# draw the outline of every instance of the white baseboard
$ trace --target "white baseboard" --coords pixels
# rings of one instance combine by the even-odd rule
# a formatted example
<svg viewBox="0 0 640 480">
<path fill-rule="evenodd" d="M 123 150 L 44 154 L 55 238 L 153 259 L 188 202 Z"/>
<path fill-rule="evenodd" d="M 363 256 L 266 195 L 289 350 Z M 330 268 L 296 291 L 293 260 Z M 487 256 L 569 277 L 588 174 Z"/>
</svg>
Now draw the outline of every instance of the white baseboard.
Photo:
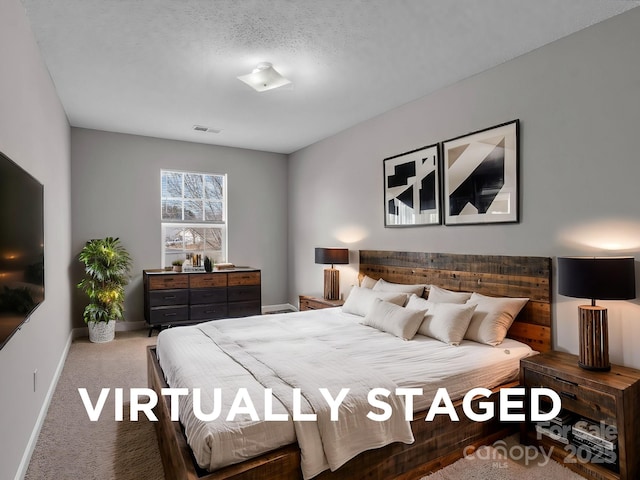
<svg viewBox="0 0 640 480">
<path fill-rule="evenodd" d="M 298 309 L 292 305 L 288 303 L 286 304 L 266 305 L 262 306 L 262 314 L 286 310 L 293 311 L 298 311 Z"/>
<path fill-rule="evenodd" d="M 25 476 L 41 430 L 54 393 L 65 363 L 73 338 L 77 338 L 74 335 L 76 328 L 70 332 L 62 354 L 55 371 L 48 390 L 45 396 L 44 401 L 35 424 L 24 453 L 16 475 L 15 480 L 22 480 Z"/>
</svg>

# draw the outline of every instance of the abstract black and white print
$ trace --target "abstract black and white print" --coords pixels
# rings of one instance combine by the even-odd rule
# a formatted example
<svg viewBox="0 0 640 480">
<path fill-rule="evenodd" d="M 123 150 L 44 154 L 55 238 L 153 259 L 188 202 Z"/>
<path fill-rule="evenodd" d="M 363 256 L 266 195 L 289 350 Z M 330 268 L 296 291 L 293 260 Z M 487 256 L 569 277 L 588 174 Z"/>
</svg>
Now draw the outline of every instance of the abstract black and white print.
<svg viewBox="0 0 640 480">
<path fill-rule="evenodd" d="M 384 194 L 385 226 L 389 227 L 398 226 L 408 226 L 440 224 L 439 155 L 438 145 L 436 144 L 384 159 Z"/>
<path fill-rule="evenodd" d="M 444 197 L 445 225 L 489 223 L 510 223 L 518 221 L 518 134 L 519 121 L 516 120 L 508 123 L 443 142 L 444 162 Z"/>
</svg>

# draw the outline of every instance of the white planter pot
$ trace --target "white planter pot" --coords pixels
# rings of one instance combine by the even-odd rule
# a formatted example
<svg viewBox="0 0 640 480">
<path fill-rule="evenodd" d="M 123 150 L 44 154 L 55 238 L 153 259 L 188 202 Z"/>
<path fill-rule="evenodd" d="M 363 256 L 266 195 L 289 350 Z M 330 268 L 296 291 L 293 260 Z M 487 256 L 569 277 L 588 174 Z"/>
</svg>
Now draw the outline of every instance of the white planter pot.
<svg viewBox="0 0 640 480">
<path fill-rule="evenodd" d="M 113 340 L 115 336 L 115 327 L 116 321 L 112 320 L 108 322 L 88 322 L 89 336 L 90 341 L 96 343 L 103 343 L 108 342 Z"/>
</svg>

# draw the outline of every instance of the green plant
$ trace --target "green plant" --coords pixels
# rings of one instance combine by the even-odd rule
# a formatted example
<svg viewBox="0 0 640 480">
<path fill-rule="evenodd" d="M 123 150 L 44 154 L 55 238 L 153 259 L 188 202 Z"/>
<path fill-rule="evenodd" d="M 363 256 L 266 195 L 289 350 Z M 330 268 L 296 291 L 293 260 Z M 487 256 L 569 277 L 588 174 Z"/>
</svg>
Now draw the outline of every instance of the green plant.
<svg viewBox="0 0 640 480">
<path fill-rule="evenodd" d="M 183 265 L 183 261 L 178 260 L 174 260 L 173 262 L 172 260 L 172 265 L 175 266 L 181 266 Z"/>
<path fill-rule="evenodd" d="M 78 258 L 85 266 L 86 277 L 76 286 L 89 296 L 89 303 L 84 310 L 83 317 L 85 322 L 107 322 L 114 320 L 122 319 L 124 308 L 124 287 L 128 284 L 132 261 L 130 256 L 120 242 L 119 238 L 107 237 L 103 239 L 96 239 L 88 241 L 83 248 Z"/>
</svg>

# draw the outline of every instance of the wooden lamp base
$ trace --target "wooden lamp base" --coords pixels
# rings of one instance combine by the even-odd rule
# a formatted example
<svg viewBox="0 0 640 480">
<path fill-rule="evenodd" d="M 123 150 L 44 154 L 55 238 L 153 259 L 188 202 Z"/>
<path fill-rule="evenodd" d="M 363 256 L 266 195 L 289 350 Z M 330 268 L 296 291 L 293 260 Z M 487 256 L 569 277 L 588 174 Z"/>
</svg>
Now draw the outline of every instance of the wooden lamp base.
<svg viewBox="0 0 640 480">
<path fill-rule="evenodd" d="M 602 307 L 589 305 L 582 305 L 578 307 L 580 320 L 579 327 L 580 342 L 579 349 L 579 366 L 584 369 L 598 371 L 609 371 L 611 367 L 609 362 L 608 341 L 608 328 L 607 309 Z"/>
<path fill-rule="evenodd" d="M 324 298 L 328 300 L 335 300 L 339 299 L 339 270 L 333 268 L 329 269 L 324 269 Z"/>
</svg>

